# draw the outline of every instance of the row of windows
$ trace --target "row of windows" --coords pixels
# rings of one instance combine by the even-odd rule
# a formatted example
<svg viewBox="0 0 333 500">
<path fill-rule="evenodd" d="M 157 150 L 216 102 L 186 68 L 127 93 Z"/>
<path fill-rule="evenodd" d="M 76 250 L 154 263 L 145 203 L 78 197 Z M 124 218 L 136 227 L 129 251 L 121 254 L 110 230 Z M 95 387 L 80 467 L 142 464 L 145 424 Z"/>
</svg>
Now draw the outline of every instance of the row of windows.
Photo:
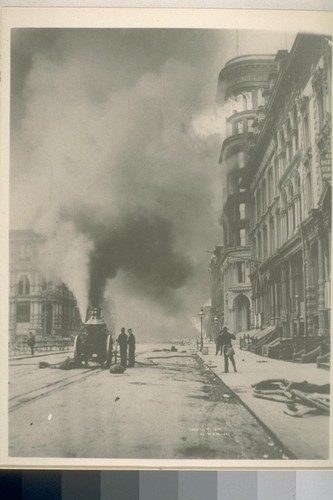
<svg viewBox="0 0 333 500">
<path fill-rule="evenodd" d="M 30 283 L 29 279 L 27 275 L 22 275 L 19 279 L 17 287 L 17 293 L 20 295 L 29 295 L 30 293 Z M 53 284 L 54 283 L 50 281 L 49 283 L 43 282 L 42 286 L 42 290 L 44 291 L 49 288 L 52 288 Z"/>
<path fill-rule="evenodd" d="M 303 218 L 303 196 L 300 188 L 299 175 L 295 175 L 297 190 L 295 194 L 294 190 L 293 183 L 290 181 L 280 194 L 280 209 L 279 213 L 276 217 L 272 216 L 269 223 L 270 242 L 269 253 L 272 254 L 278 246 L 282 244 L 295 234 L 296 231 Z M 312 199 L 312 184 L 310 172 L 308 173 L 305 180 L 306 184 L 305 188 L 306 196 L 306 207 L 307 211 L 311 209 L 313 204 Z M 263 243 L 262 256 L 267 255 L 267 247 L 265 234 L 267 231 L 267 224 L 264 223 L 262 228 L 258 233 L 258 257 L 260 261 L 259 254 L 261 245 L 259 243 L 260 233 L 262 233 L 262 239 Z"/>
<path fill-rule="evenodd" d="M 251 91 L 243 92 L 236 96 L 230 97 L 227 103 L 230 107 L 232 113 L 238 113 L 255 109 L 260 106 L 265 105 L 265 100 L 264 95 L 265 89 L 261 88 L 257 89 Z"/>
<path fill-rule="evenodd" d="M 31 309 L 30 304 L 31 303 L 27 302 L 16 303 L 16 322 L 19 323 L 30 323 L 31 313 Z M 72 307 L 63 305 L 62 314 L 63 319 L 68 319 L 69 320 L 73 319 L 76 313 L 74 309 Z M 42 311 L 44 311 L 46 306 L 42 305 Z"/>
<path fill-rule="evenodd" d="M 31 262 L 32 260 L 33 251 L 32 244 L 30 243 L 25 242 L 22 242 L 18 243 L 11 243 L 10 248 L 10 257 L 11 261 L 26 262 Z"/>
<path fill-rule="evenodd" d="M 297 109 L 295 104 L 292 113 L 288 115 L 286 122 L 277 134 L 278 156 L 274 158 L 272 166 L 268 170 L 267 177 L 263 179 L 255 194 L 255 200 L 256 206 L 255 211 L 257 221 L 277 191 L 277 186 L 281 176 L 297 152 L 300 148 L 300 130 L 301 132 L 303 152 L 305 153 L 311 145 L 312 138 L 311 133 L 314 128 L 310 118 L 310 110 L 308 98 L 304 98 L 304 102 L 301 114 Z M 315 97 L 315 106 L 318 118 L 317 122 L 318 132 L 321 130 L 326 118 L 328 104 L 321 86 L 316 90 Z M 300 180 L 296 175 L 294 188 L 299 192 Z M 312 179 L 307 179 L 308 184 Z M 312 201 L 312 196 L 309 197 L 310 201 Z M 313 208 L 311 204 L 309 208 Z"/>
<path fill-rule="evenodd" d="M 232 135 L 242 134 L 243 133 L 252 132 L 253 125 L 254 119 L 252 118 L 241 118 L 233 120 L 232 121 L 228 123 L 228 128 L 227 133 L 228 137 Z"/>
<path fill-rule="evenodd" d="M 234 271 L 233 267 L 229 267 L 227 272 L 222 274 L 224 275 L 225 285 L 229 286 L 237 282 L 238 283 L 245 283 L 247 278 L 246 273 L 246 265 L 244 261 L 238 261 L 235 265 L 235 269 Z"/>
</svg>

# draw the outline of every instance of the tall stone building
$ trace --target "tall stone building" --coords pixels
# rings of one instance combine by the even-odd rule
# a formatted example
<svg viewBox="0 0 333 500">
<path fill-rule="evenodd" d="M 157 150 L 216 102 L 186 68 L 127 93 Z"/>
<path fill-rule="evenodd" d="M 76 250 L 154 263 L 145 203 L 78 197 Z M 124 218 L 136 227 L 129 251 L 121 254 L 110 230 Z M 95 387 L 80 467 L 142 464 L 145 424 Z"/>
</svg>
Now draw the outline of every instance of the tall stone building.
<svg viewBox="0 0 333 500">
<path fill-rule="evenodd" d="M 263 326 L 275 325 L 281 338 L 294 339 L 292 344 L 296 351 L 304 349 L 302 339 L 309 337 L 329 337 L 330 325 L 330 250 L 331 216 L 331 48 L 326 37 L 300 33 L 296 38 L 290 53 L 285 59 L 271 85 L 262 119 L 258 121 L 244 184 L 248 186 L 249 196 L 252 201 L 250 233 L 251 251 L 251 280 L 255 311 L 261 315 Z M 314 339 L 312 346 L 317 345 Z"/>
<path fill-rule="evenodd" d="M 81 319 L 73 293 L 62 283 L 46 282 L 37 265 L 37 255 L 38 249 L 43 240 L 31 230 L 10 230 L 9 249 L 9 336 L 11 342 L 15 342 L 17 338 L 27 334 L 30 330 L 37 335 L 45 337 L 54 336 L 63 336 L 67 337 L 74 334 L 81 327 Z"/>
<path fill-rule="evenodd" d="M 241 135 L 247 132 L 243 169 L 236 161 L 232 167 L 228 165 L 229 153 L 234 143 L 236 155 L 243 144 L 237 126 L 233 128 L 234 133 L 225 140 L 222 147 L 222 167 L 226 173 L 226 202 L 223 209 L 224 249 L 219 248 L 211 263 L 214 276 L 212 283 L 216 282 L 220 273 L 224 299 L 224 321 L 235 332 L 239 331 L 239 324 L 244 325 L 243 320 L 237 320 L 237 307 L 236 294 L 242 293 L 247 299 L 251 317 L 246 326 L 256 334 L 259 329 L 270 334 L 266 341 L 266 353 L 282 352 L 281 345 L 287 346 L 283 352 L 285 357 L 310 360 L 325 344 L 327 352 L 330 334 L 331 177 L 331 88 L 332 56 L 330 39 L 310 34 L 298 34 L 290 52 L 279 51 L 274 58 L 267 59 L 268 72 L 255 70 L 249 76 L 248 86 L 252 86 L 255 78 L 264 80 L 256 87 L 262 89 L 260 105 L 253 106 L 256 116 L 251 116 L 252 128 L 246 130 L 246 124 L 241 125 Z M 229 79 L 225 77 L 229 63 L 236 65 L 243 58 L 236 58 L 226 65 L 220 74 L 219 85 L 224 84 L 222 95 L 228 96 Z M 242 292 L 237 286 L 242 261 L 246 271 L 245 288 Z M 242 239 L 238 235 L 241 228 L 245 228 L 244 238 L 245 244 L 240 251 L 238 244 Z M 237 123 L 240 112 L 236 111 L 227 121 Z M 241 81 L 240 86 L 245 89 L 246 74 L 238 73 Z M 245 220 L 241 218 L 240 203 L 245 203 Z M 259 335 L 262 339 L 259 353 L 264 352 L 265 336 Z M 211 303 L 216 305 L 218 301 L 216 293 Z M 243 110 L 240 117 L 246 119 L 248 115 Z M 237 180 L 230 185 L 230 178 Z"/>
<path fill-rule="evenodd" d="M 253 323 L 253 311 L 251 295 L 251 283 L 249 278 L 250 268 L 250 251 L 248 234 L 250 221 L 250 201 L 249 194 L 243 183 L 244 177 L 246 173 L 249 154 L 249 139 L 252 133 L 253 124 L 258 110 L 262 108 L 265 101 L 265 94 L 268 90 L 268 76 L 275 68 L 274 57 L 266 55 L 236 57 L 229 61 L 219 74 L 217 101 L 226 111 L 226 137 L 223 142 L 219 161 L 221 165 L 223 176 L 223 210 L 221 220 L 223 231 L 223 244 L 217 248 L 210 265 L 213 291 L 212 296 L 212 311 L 211 316 L 218 319 L 218 328 L 224 324 L 235 332 L 248 331 Z"/>
</svg>

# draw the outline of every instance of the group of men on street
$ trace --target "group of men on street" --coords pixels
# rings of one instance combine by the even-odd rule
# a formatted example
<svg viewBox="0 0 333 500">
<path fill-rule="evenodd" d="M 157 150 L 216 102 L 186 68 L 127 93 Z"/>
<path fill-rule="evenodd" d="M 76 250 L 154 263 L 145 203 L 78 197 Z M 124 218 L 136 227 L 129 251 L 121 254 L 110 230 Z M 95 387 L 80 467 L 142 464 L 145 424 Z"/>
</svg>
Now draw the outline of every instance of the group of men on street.
<svg viewBox="0 0 333 500">
<path fill-rule="evenodd" d="M 122 327 L 121 332 L 117 338 L 117 342 L 120 347 L 120 358 L 121 364 L 124 368 L 129 367 L 134 367 L 135 361 L 135 354 L 136 340 L 131 328 L 127 329 L 128 335 L 127 335 L 124 327 Z M 126 364 L 128 359 L 128 365 Z"/>
<path fill-rule="evenodd" d="M 216 355 L 220 354 L 220 355 L 224 354 L 224 372 L 228 374 L 229 368 L 229 358 L 234 368 L 234 372 L 237 372 L 234 357 L 235 352 L 232 346 L 232 339 L 236 339 L 235 335 L 229 332 L 227 327 L 225 325 L 217 336 L 215 340 L 216 344 Z"/>
</svg>

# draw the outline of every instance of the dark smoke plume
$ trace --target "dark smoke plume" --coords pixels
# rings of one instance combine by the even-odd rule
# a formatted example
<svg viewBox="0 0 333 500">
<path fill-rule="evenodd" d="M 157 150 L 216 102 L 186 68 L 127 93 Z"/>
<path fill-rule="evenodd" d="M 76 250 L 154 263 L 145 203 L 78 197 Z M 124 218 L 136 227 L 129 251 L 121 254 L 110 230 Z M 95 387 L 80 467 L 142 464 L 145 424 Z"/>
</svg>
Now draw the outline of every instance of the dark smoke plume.
<svg viewBox="0 0 333 500">
<path fill-rule="evenodd" d="M 124 271 L 131 284 L 132 288 L 157 301 L 168 298 L 171 291 L 184 285 L 192 273 L 192 266 L 190 258 L 177 251 L 175 247 L 175 236 L 171 222 L 159 215 L 145 213 L 127 213 L 120 217 L 111 219 L 106 223 L 98 223 L 90 217 L 80 212 L 80 216 L 70 215 L 79 231 L 87 235 L 94 245 L 89 266 L 90 278 L 89 301 L 92 306 L 97 306 L 101 304 L 107 280 L 114 278 L 119 270 Z"/>
</svg>

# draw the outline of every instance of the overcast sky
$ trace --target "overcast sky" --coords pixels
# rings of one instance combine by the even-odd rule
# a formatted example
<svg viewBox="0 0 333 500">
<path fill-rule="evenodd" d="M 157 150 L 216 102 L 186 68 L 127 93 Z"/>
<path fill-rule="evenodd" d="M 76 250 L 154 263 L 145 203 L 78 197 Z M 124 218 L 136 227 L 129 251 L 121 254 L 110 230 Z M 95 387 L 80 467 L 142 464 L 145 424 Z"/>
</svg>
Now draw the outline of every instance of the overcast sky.
<svg viewBox="0 0 333 500">
<path fill-rule="evenodd" d="M 196 314 L 209 297 L 208 264 L 211 250 L 222 240 L 218 220 L 221 207 L 218 158 L 223 137 L 221 125 L 216 118 L 215 99 L 218 74 L 228 59 L 236 56 L 236 34 L 235 30 L 81 29 L 17 29 L 12 31 L 11 79 L 11 115 L 10 216 L 12 229 L 31 228 L 47 236 L 47 246 L 41 266 L 51 277 L 63 279 L 76 292 L 82 310 L 89 300 L 101 302 L 103 293 L 117 317 L 117 325 L 134 326 L 145 338 L 154 335 L 158 324 L 160 335 L 183 336 L 189 333 L 185 323 L 183 332 L 177 331 L 177 319 Z M 294 36 L 277 33 L 243 31 L 239 33 L 238 53 L 274 53 L 289 46 Z"/>
</svg>

